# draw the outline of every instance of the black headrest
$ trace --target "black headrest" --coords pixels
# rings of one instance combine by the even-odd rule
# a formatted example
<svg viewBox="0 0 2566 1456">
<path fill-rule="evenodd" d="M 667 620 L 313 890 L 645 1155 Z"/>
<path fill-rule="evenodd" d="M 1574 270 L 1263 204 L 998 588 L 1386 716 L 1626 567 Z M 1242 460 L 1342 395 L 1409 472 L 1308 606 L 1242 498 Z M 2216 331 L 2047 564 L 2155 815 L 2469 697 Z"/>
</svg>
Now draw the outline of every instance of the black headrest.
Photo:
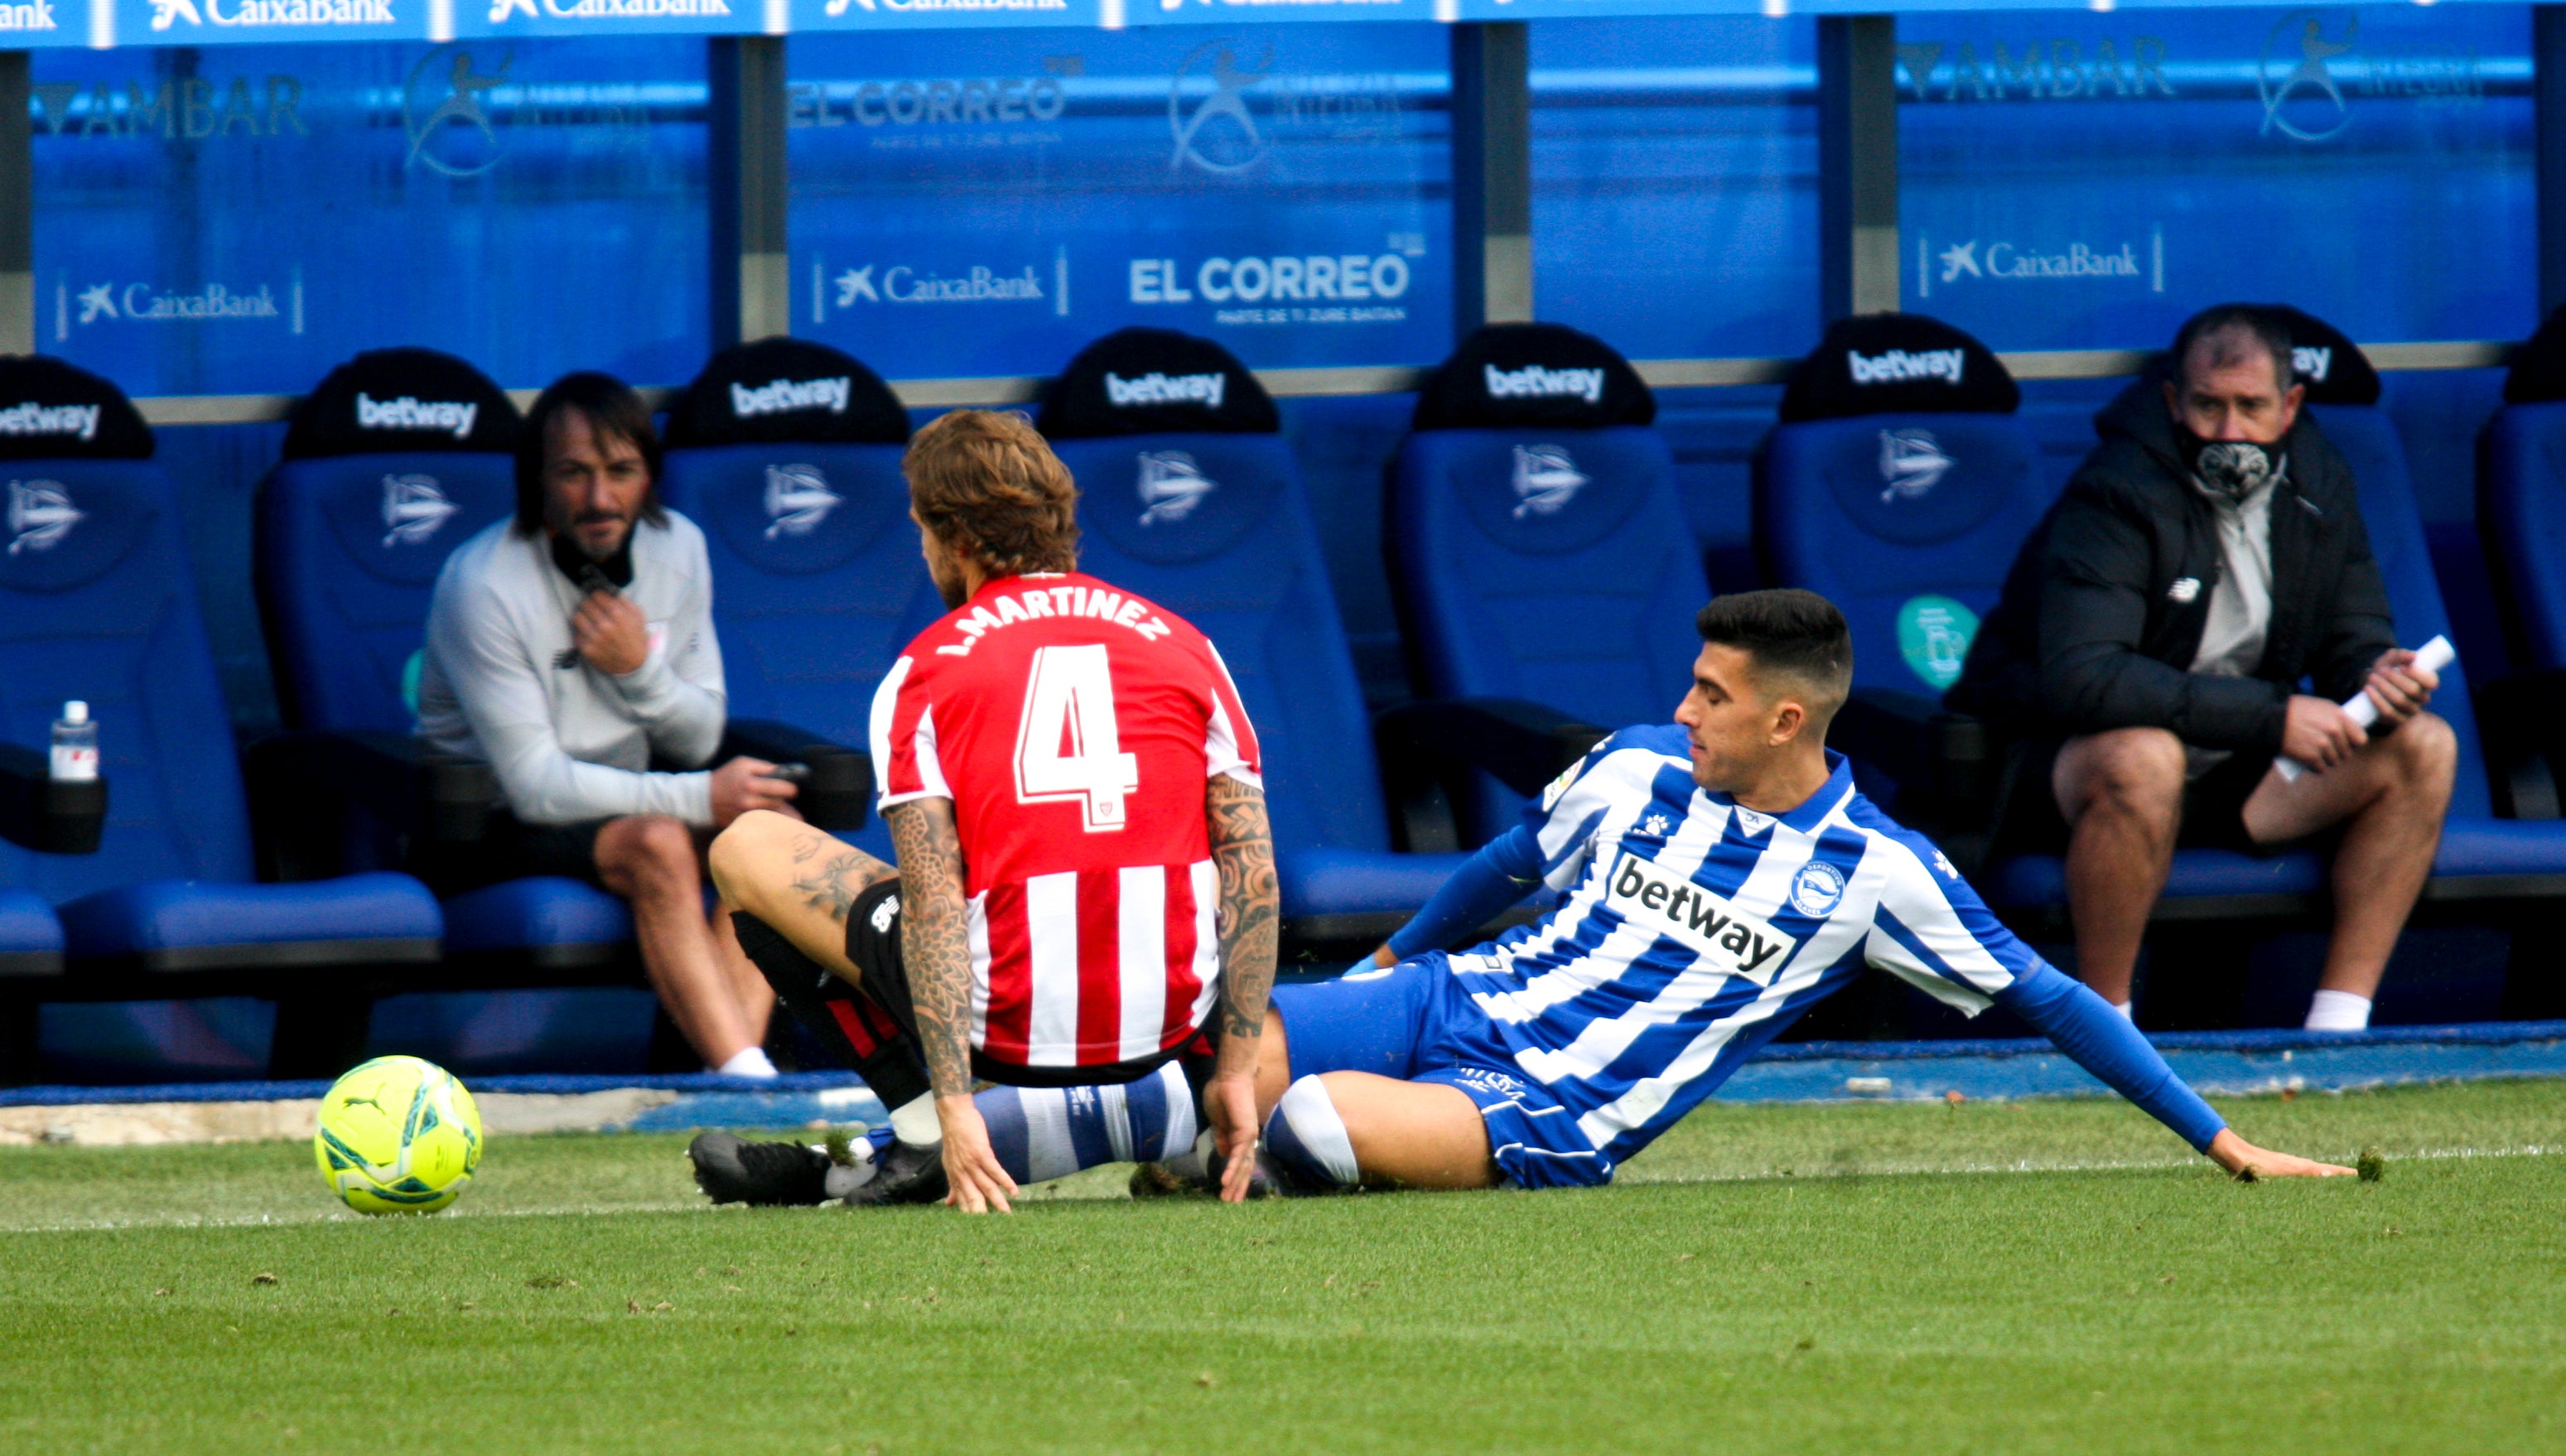
<svg viewBox="0 0 2566 1456">
<path fill-rule="evenodd" d="M 1105 336 L 1081 351 L 1049 387 L 1035 424 L 1042 434 L 1055 440 L 1181 432 L 1262 433 L 1279 431 L 1279 414 L 1271 398 L 1245 365 L 1218 343 L 1172 331 L 1134 327 Z"/>
<path fill-rule="evenodd" d="M 333 369 L 295 409 L 282 450 L 287 459 L 400 452 L 445 451 L 506 452 L 515 448 L 522 417 L 506 393 L 481 370 L 461 359 L 433 350 L 404 347 L 364 352 Z"/>
<path fill-rule="evenodd" d="M 1795 366 L 1780 405 L 1781 421 L 1796 422 L 1884 413 L 1928 412 L 2010 413 L 2019 406 L 2020 388 L 1992 352 L 1970 335 L 1932 318 L 1915 314 L 1876 314 L 1844 319 L 1830 326 L 1816 350 Z"/>
<path fill-rule="evenodd" d="M 2566 399 L 2566 306 L 2562 306 L 2548 318 L 2514 355 L 2502 394 L 2507 403 L 2531 403 Z"/>
<path fill-rule="evenodd" d="M 109 380 L 51 356 L 0 356 L 0 459 L 57 458 L 149 458 L 156 448 L 152 432 L 124 392 Z"/>
<path fill-rule="evenodd" d="M 2374 405 L 2381 396 L 2382 382 L 2377 371 L 2355 344 L 2333 327 L 2292 306 L 2269 305 L 2261 307 L 2292 339 L 2296 378 L 2306 386 L 2308 403 Z"/>
<path fill-rule="evenodd" d="M 1651 424 L 1657 411 L 1653 394 L 1628 362 L 1608 345 L 1588 335 L 1559 325 L 1520 323 L 1482 326 L 1467 338 L 1423 384 L 1411 421 L 1412 429 L 1541 427 L 1576 428 Z"/>
<path fill-rule="evenodd" d="M 780 337 L 734 346 L 716 353 L 668 410 L 664 442 L 671 448 L 750 443 L 788 442 L 904 444 L 910 435 L 908 416 L 898 399 L 875 372 L 846 353 L 819 343 Z"/>
</svg>

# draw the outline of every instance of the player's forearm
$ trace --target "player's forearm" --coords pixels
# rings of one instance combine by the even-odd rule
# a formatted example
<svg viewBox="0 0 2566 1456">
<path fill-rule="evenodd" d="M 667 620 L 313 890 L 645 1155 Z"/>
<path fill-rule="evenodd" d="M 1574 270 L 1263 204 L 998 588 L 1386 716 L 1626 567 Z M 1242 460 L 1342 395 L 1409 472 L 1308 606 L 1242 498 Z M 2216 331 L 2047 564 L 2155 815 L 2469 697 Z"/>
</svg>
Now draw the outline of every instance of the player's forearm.
<svg viewBox="0 0 2566 1456">
<path fill-rule="evenodd" d="M 936 1097 L 969 1097 L 971 1087 L 969 1044 L 971 976 L 964 868 L 950 802 L 932 798 L 898 806 L 888 814 L 901 881 L 901 959 L 908 978 L 921 1053 Z"/>
<path fill-rule="evenodd" d="M 1276 965 L 1279 918 L 1279 893 L 1269 822 L 1262 791 L 1223 774 L 1207 780 L 1206 821 L 1218 881 L 1216 920 L 1221 966 L 1217 1010 L 1220 1071 L 1253 1071 Z"/>
<path fill-rule="evenodd" d="M 1519 825 L 1482 848 L 1441 885 L 1422 908 L 1391 937 L 1388 944 L 1395 960 L 1445 946 L 1516 904 L 1539 885 L 1542 863 L 1540 848 L 1530 831 Z"/>
<path fill-rule="evenodd" d="M 2053 1041 L 2079 1065 L 2178 1133 L 2198 1150 L 2206 1152 L 2225 1125 L 2222 1118 L 2186 1086 L 2135 1028 L 2096 994 L 2044 963 L 1996 997 L 1997 1003 L 2016 1013 Z"/>
</svg>

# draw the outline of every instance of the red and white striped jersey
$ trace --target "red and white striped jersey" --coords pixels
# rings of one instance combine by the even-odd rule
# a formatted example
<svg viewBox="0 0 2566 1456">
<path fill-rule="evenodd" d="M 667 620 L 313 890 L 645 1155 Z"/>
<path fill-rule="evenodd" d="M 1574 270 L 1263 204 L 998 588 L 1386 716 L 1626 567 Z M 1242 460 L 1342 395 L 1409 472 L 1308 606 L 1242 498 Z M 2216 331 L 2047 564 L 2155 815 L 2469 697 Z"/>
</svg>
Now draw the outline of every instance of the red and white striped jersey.
<svg viewBox="0 0 2566 1456">
<path fill-rule="evenodd" d="M 1214 922 L 1217 886 L 1204 812 L 1206 779 L 1221 774 L 1259 785 L 1257 742 L 1229 675 L 1209 640 L 1177 615 L 1082 574 L 1042 574 L 996 580 L 916 637 L 889 673 L 873 703 L 871 733 L 884 810 L 930 796 L 952 800 L 966 871 L 974 978 L 972 1045 L 997 1062 L 1030 1067 L 1108 1065 L 1143 1059 L 1180 1045 L 1209 1014 L 1220 966 Z"/>
</svg>

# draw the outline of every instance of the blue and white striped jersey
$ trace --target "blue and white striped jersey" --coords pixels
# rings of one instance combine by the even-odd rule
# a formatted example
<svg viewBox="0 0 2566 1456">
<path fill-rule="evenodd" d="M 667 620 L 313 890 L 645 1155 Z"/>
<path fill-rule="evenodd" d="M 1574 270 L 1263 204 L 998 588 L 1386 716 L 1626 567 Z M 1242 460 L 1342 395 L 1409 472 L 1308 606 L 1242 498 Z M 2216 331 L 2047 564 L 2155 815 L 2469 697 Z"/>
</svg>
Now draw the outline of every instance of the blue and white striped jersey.
<svg viewBox="0 0 2566 1456">
<path fill-rule="evenodd" d="M 1856 790 L 1844 757 L 1828 752 L 1833 777 L 1802 807 L 1778 818 L 1749 810 L 1692 782 L 1682 727 L 1626 728 L 1601 744 L 1525 811 L 1544 859 L 1544 880 L 1563 897 L 1544 919 L 1444 961 L 1514 1065 L 1567 1106 L 1594 1147 L 1618 1164 L 1678 1120 L 1789 1022 L 1870 965 L 1893 972 L 1972 1016 L 2043 962 L 1992 915 L 1931 843 L 1890 821 Z"/>
</svg>

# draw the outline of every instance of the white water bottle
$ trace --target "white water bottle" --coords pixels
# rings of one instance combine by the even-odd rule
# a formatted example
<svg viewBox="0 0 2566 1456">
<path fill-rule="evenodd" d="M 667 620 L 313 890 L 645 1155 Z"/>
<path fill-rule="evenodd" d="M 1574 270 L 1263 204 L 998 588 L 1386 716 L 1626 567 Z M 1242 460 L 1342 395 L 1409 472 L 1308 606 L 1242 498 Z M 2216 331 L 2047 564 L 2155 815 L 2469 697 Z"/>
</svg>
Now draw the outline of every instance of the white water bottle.
<svg viewBox="0 0 2566 1456">
<path fill-rule="evenodd" d="M 72 700 L 65 703 L 62 717 L 53 724 L 51 737 L 50 776 L 54 781 L 85 782 L 98 780 L 100 768 L 97 728 L 89 713 L 89 706 L 85 701 Z"/>
</svg>

